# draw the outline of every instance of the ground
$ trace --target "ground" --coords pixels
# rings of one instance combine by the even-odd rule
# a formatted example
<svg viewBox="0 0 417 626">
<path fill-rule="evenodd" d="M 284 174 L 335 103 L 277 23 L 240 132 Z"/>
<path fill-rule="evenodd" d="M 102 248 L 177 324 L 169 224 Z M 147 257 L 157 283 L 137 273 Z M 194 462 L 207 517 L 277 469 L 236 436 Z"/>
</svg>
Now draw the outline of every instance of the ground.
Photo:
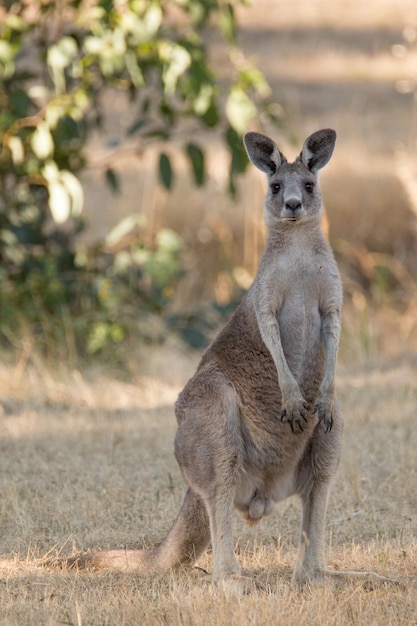
<svg viewBox="0 0 417 626">
<path fill-rule="evenodd" d="M 327 558 L 330 568 L 369 570 L 400 580 L 400 585 L 369 589 L 359 584 L 293 589 L 290 584 L 299 528 L 299 502 L 292 498 L 277 506 L 272 516 L 251 530 L 237 515 L 235 522 L 236 550 L 245 574 L 266 585 L 266 591 L 258 591 L 247 597 L 228 598 L 212 588 L 206 573 L 212 571 L 210 552 L 199 561 L 200 568 L 155 578 L 137 574 L 50 572 L 37 565 L 46 555 L 71 554 L 80 549 L 134 547 L 159 542 L 177 513 L 185 488 L 172 452 L 176 425 L 172 409 L 176 394 L 195 367 L 197 355 L 188 353 L 173 340 L 165 346 L 143 351 L 144 371 L 136 380 L 122 381 L 104 368 L 50 372 L 42 362 L 27 364 L 25 369 L 14 364 L 1 367 L 0 390 L 3 401 L 0 452 L 1 501 L 0 624 L 215 624 L 259 624 L 272 623 L 289 624 L 412 624 L 417 622 L 417 469 L 415 415 L 417 388 L 415 376 L 416 357 L 408 354 L 394 361 L 364 359 L 340 364 L 337 385 L 346 423 L 342 458 L 331 495 L 327 526 Z"/>
</svg>

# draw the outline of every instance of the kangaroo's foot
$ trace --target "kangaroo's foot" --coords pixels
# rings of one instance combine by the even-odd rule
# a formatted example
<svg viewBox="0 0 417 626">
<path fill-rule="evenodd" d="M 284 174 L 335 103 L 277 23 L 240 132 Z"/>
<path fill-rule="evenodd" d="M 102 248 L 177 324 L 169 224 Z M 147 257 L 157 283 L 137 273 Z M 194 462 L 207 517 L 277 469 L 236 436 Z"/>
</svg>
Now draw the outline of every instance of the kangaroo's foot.
<svg viewBox="0 0 417 626">
<path fill-rule="evenodd" d="M 257 591 L 268 591 L 265 585 L 259 581 L 248 576 L 244 576 L 239 574 L 234 574 L 213 582 L 213 588 L 227 595 L 248 595 Z"/>
<path fill-rule="evenodd" d="M 332 581 L 361 582 L 367 588 L 371 589 L 387 585 L 400 585 L 401 581 L 382 576 L 374 572 L 350 571 L 345 571 L 331 570 L 326 567 L 312 572 L 300 571 L 302 572 L 295 571 L 292 580 L 292 584 L 302 584 L 313 583 L 324 584 Z"/>
</svg>

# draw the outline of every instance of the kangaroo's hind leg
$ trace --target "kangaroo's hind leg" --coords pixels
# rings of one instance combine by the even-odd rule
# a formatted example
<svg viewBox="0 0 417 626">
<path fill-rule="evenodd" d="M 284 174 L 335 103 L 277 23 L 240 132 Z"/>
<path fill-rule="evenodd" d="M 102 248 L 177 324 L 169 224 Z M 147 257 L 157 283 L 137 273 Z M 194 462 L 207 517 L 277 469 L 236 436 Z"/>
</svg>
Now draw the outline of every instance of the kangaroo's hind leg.
<svg viewBox="0 0 417 626">
<path fill-rule="evenodd" d="M 325 533 L 325 519 L 330 482 L 316 481 L 308 493 L 302 498 L 303 506 L 301 534 L 299 544 L 296 567 L 293 576 L 293 582 L 323 582 L 327 579 L 342 579 L 353 581 L 357 580 L 372 585 L 384 583 L 397 583 L 399 582 L 369 571 L 331 570 L 326 566 L 324 545 Z"/>
<path fill-rule="evenodd" d="M 298 550 L 296 567 L 293 576 L 293 582 L 303 582 L 311 580 L 318 580 L 322 579 L 327 570 L 325 562 L 324 545 L 325 521 L 328 497 L 330 486 L 330 481 L 314 481 L 307 493 L 302 494 L 302 520 L 301 531 Z"/>
<path fill-rule="evenodd" d="M 221 371 L 213 367 L 200 373 L 192 379 L 180 396 L 177 406 L 177 411 L 180 415 L 180 423 L 176 438 L 175 447 L 176 456 L 185 478 L 191 487 L 203 500 L 208 513 L 213 554 L 213 580 L 220 581 L 240 574 L 240 567 L 235 556 L 232 529 L 232 518 L 236 489 L 236 479 L 242 464 L 242 442 L 238 404 L 235 391 Z"/>
<path fill-rule="evenodd" d="M 293 582 L 304 582 L 313 581 L 322 582 L 327 578 L 344 578 L 348 580 L 362 580 L 368 583 L 398 582 L 383 577 L 373 572 L 347 571 L 336 571 L 328 569 L 325 562 L 325 522 L 328 498 L 332 479 L 339 461 L 343 425 L 340 414 L 337 408 L 335 423 L 331 431 L 326 434 L 322 424 L 317 427 L 312 437 L 311 444 L 305 454 L 299 468 L 297 489 L 302 498 L 302 524 L 296 565 L 293 576 Z"/>
</svg>

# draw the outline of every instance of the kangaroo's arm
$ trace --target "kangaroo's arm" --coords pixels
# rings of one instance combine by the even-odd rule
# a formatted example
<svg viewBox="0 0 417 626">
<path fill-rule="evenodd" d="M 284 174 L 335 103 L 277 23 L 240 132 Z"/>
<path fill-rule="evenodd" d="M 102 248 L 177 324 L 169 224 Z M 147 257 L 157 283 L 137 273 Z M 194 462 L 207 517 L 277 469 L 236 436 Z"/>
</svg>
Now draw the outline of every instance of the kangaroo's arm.
<svg viewBox="0 0 417 626">
<path fill-rule="evenodd" d="M 298 384 L 290 370 L 283 350 L 278 319 L 278 314 L 282 303 L 273 280 L 269 280 L 266 275 L 256 281 L 253 294 L 255 299 L 254 308 L 261 337 L 271 355 L 277 370 L 279 385 L 282 397 L 281 404 L 281 420 L 289 422 L 292 430 L 294 431 L 294 422 L 299 430 L 303 430 L 302 425 L 302 420 L 307 421 L 305 416 L 307 405 L 302 395 Z"/>
<path fill-rule="evenodd" d="M 314 412 L 318 412 L 319 421 L 323 421 L 327 432 L 332 429 L 334 408 L 335 371 L 340 334 L 341 320 L 341 297 L 332 297 L 325 305 L 321 311 L 321 336 L 325 351 L 325 372 L 315 404 Z"/>
</svg>

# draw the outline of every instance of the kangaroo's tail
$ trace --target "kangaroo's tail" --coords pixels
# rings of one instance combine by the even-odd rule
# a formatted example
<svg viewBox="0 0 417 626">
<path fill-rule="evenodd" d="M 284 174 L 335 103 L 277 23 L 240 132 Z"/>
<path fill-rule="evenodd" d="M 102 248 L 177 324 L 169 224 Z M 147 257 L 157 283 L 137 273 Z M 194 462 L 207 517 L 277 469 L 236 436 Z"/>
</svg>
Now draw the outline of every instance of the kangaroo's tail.
<svg viewBox="0 0 417 626">
<path fill-rule="evenodd" d="M 74 557 L 50 560 L 44 564 L 48 567 L 66 569 L 89 570 L 116 570 L 150 572 L 162 572 L 180 566 L 191 566 L 208 547 L 210 540 L 209 521 L 205 506 L 201 498 L 189 488 L 177 517 L 167 535 L 160 545 L 151 549 L 97 551 L 89 551 Z"/>
</svg>

